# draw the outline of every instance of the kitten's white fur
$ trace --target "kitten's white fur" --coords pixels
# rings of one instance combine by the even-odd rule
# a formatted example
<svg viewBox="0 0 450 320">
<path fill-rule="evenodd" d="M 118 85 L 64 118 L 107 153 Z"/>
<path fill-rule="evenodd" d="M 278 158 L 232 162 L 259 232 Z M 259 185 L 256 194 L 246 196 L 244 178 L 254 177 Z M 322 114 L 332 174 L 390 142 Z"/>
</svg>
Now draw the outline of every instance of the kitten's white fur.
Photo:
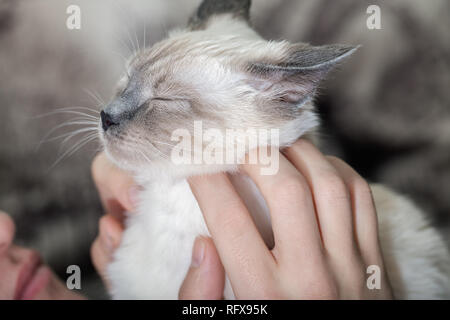
<svg viewBox="0 0 450 320">
<path fill-rule="evenodd" d="M 186 174 L 182 168 L 180 172 L 172 171 L 174 166 L 139 173 L 136 179 L 144 186 L 138 211 L 128 217 L 121 245 L 115 253 L 114 260 L 108 267 L 108 275 L 111 282 L 111 291 L 114 298 L 135 299 L 176 299 L 181 284 L 189 268 L 194 240 L 198 235 L 209 235 L 208 231 L 197 203 L 185 179 L 179 179 L 180 173 Z M 381 186 L 376 185 L 372 187 L 379 220 L 380 239 L 388 274 L 393 287 L 395 297 L 405 299 L 423 298 L 427 299 L 442 298 L 450 298 L 450 257 L 447 247 L 437 232 L 425 218 L 421 211 L 408 200 Z M 233 181 L 242 195 L 263 235 L 270 242 L 270 222 L 267 208 L 255 185 L 245 177 L 234 174 Z M 243 23 L 230 24 L 229 20 L 221 17 L 212 22 L 208 32 L 220 33 L 224 30 L 237 34 L 250 38 L 261 38 Z M 289 145 L 306 132 L 299 132 L 300 127 L 312 129 L 318 125 L 316 117 L 311 117 L 306 124 L 298 125 L 293 121 L 285 126 L 281 132 L 281 146 Z M 194 173 L 199 174 L 223 171 L 224 166 L 210 167 L 198 170 Z M 232 298 L 233 294 L 227 282 L 225 297 Z M 237 168 L 230 167 L 225 169 L 232 171 Z"/>
</svg>

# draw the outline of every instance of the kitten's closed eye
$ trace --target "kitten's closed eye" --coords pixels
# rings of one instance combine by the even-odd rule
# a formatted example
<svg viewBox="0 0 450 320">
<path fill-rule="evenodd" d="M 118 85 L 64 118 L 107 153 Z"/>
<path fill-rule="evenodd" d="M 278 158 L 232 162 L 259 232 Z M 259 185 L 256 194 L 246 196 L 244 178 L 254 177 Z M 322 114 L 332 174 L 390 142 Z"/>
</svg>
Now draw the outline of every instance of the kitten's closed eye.
<svg viewBox="0 0 450 320">
<path fill-rule="evenodd" d="M 121 95 L 125 90 L 126 89 L 130 79 L 130 77 L 127 73 L 126 75 L 122 76 L 119 80 L 116 86 L 115 93 L 116 96 Z"/>
<path fill-rule="evenodd" d="M 167 101 L 172 102 L 176 101 L 189 102 L 189 98 L 183 97 L 172 97 L 156 96 L 157 97 L 152 97 L 151 100 Z"/>
</svg>

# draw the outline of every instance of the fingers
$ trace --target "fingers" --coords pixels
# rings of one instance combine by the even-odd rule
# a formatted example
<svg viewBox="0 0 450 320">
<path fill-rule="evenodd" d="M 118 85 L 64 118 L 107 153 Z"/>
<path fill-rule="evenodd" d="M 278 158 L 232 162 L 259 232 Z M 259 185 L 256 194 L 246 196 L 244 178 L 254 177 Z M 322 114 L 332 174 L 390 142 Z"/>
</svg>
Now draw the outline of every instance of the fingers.
<svg viewBox="0 0 450 320">
<path fill-rule="evenodd" d="M 353 236 L 352 211 L 349 193 L 345 184 L 339 173 L 334 167 L 319 150 L 306 140 L 299 140 L 285 151 L 286 156 L 305 177 L 313 193 L 314 202 L 324 244 L 328 252 L 339 254 L 353 254 L 355 241 Z"/>
<path fill-rule="evenodd" d="M 135 208 L 139 191 L 140 191 L 129 174 L 116 167 L 108 160 L 103 152 L 95 157 L 92 164 L 92 175 L 98 190 L 102 204 L 108 214 L 101 218 L 99 224 L 99 235 L 95 240 L 91 247 L 91 258 L 95 267 L 104 280 L 106 286 L 110 287 L 106 275 L 106 270 L 107 266 L 112 260 L 114 251 L 119 246 L 123 230 L 124 211 L 133 211 Z"/>
<path fill-rule="evenodd" d="M 218 254 L 213 243 L 212 239 L 204 237 L 198 237 L 194 244 L 191 266 L 179 291 L 179 298 L 185 300 L 205 300 L 212 299 L 217 300 L 223 298 L 224 285 L 225 281 L 225 273 Z"/>
<path fill-rule="evenodd" d="M 126 172 L 116 167 L 107 159 L 105 154 L 102 152 L 95 157 L 92 164 L 92 175 L 100 195 L 101 200 L 106 212 L 110 213 L 119 218 L 124 211 L 132 211 L 135 207 L 139 190 L 131 176 Z"/>
<path fill-rule="evenodd" d="M 189 179 L 192 191 L 198 202 L 223 264 L 233 285 L 233 290 L 235 285 L 245 290 L 250 286 L 254 287 L 260 285 L 263 279 L 267 278 L 269 270 L 274 264 L 273 258 L 257 230 L 252 219 L 242 201 L 237 194 L 228 178 L 225 174 L 215 174 L 217 175 L 193 177 Z"/>
<path fill-rule="evenodd" d="M 372 298 L 392 298 L 389 281 L 385 270 L 381 251 L 378 238 L 378 223 L 376 209 L 369 184 L 353 169 L 343 161 L 334 157 L 326 157 L 339 172 L 346 184 L 350 192 L 353 212 L 354 224 L 354 232 L 357 246 L 359 247 L 359 251 L 366 268 L 367 266 L 374 265 L 380 267 L 381 271 L 382 287 L 385 289 L 381 291 L 371 291 L 369 296 Z"/>
<path fill-rule="evenodd" d="M 357 243 L 365 259 L 370 264 L 376 264 L 379 257 L 378 230 L 377 225 L 378 225 L 376 211 L 370 187 L 366 181 L 353 169 L 343 161 L 334 157 L 327 157 L 331 164 L 337 169 L 348 188 L 350 192 L 353 215 L 355 231 L 354 232 Z"/>
<path fill-rule="evenodd" d="M 306 256 L 311 257 L 312 252 L 320 251 L 321 243 L 319 230 L 314 211 L 314 205 L 309 187 L 305 179 L 299 171 L 281 154 L 279 154 L 279 171 L 274 175 L 262 175 L 260 169 L 263 167 L 259 164 L 246 164 L 241 167 L 256 184 L 264 197 L 270 211 L 275 241 L 274 255 L 283 254 L 280 250 L 284 250 L 286 254 L 292 256 L 294 253 L 296 258 L 303 260 Z"/>
<path fill-rule="evenodd" d="M 107 214 L 100 219 L 99 226 L 99 234 L 95 240 L 91 247 L 91 258 L 96 269 L 103 279 L 106 285 L 109 286 L 106 275 L 106 270 L 107 266 L 112 260 L 114 251 L 117 249 L 120 244 L 123 228 L 120 222 L 116 218 L 109 214 Z"/>
<path fill-rule="evenodd" d="M 13 221 L 9 216 L 9 215 L 1 211 L 0 212 L 0 254 L 2 254 L 12 243 L 14 237 L 15 231 L 15 226 Z"/>
</svg>

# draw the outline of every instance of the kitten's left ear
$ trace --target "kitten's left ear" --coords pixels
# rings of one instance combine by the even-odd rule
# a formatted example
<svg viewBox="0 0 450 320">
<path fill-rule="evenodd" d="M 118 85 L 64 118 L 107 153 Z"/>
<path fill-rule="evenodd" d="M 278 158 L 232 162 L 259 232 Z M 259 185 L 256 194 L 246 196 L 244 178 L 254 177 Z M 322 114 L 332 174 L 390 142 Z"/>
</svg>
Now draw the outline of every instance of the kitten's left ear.
<svg viewBox="0 0 450 320">
<path fill-rule="evenodd" d="M 251 62 L 247 67 L 247 71 L 249 75 L 249 82 L 252 86 L 266 95 L 270 100 L 278 100 L 298 105 L 312 98 L 320 81 L 326 76 L 329 71 L 345 58 L 354 53 L 359 46 L 336 45 L 313 46 L 302 44 L 298 44 L 291 47 L 281 61 L 261 61 Z"/>
</svg>

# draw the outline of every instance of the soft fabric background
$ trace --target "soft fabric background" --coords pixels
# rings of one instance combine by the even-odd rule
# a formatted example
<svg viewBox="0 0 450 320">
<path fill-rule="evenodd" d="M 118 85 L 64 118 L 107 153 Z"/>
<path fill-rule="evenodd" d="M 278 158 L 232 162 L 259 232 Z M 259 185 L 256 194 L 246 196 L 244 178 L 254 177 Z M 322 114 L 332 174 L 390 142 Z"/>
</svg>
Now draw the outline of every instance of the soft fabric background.
<svg viewBox="0 0 450 320">
<path fill-rule="evenodd" d="M 37 147 L 47 132 L 70 117 L 57 115 L 42 118 L 37 116 L 63 107 L 88 106 L 101 110 L 98 102 L 85 89 L 98 93 L 106 102 L 123 68 L 123 56 L 129 55 L 128 47 L 136 36 L 141 45 L 145 42 L 149 45 L 162 38 L 166 32 L 174 27 L 182 27 L 201 0 L 116 0 L 112 1 L 102 0 L 0 0 L 0 208 L 11 214 L 16 221 L 18 242 L 38 249 L 63 278 L 68 264 L 81 265 L 83 292 L 93 298 L 107 297 L 90 264 L 89 247 L 96 233 L 98 218 L 102 212 L 90 175 L 90 162 L 99 146 L 94 142 L 53 167 L 60 145 L 57 141 Z M 283 39 L 321 44 L 334 43 L 363 44 L 362 48 L 325 83 L 317 102 L 323 121 L 324 151 L 341 156 L 368 179 L 384 183 L 409 196 L 427 211 L 431 219 L 449 239 L 450 195 L 450 3 L 445 0 L 418 0 L 372 1 L 350 0 L 253 0 L 252 20 L 255 27 L 266 39 Z M 80 5 L 82 15 L 82 29 L 74 31 L 66 28 L 66 7 L 71 4 Z M 371 3 L 381 6 L 382 30 L 368 30 L 366 26 L 366 9 Z"/>
</svg>

